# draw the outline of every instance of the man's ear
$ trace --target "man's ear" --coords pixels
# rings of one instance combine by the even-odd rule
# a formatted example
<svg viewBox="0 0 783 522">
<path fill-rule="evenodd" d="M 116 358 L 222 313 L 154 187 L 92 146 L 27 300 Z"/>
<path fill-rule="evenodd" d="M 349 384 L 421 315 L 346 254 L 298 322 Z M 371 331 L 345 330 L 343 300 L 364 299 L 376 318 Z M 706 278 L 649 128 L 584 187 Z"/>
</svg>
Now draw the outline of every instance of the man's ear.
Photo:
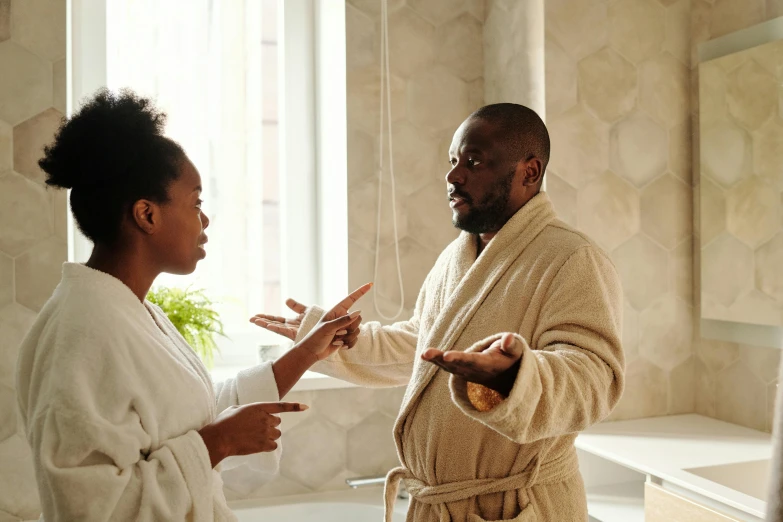
<svg viewBox="0 0 783 522">
<path fill-rule="evenodd" d="M 523 170 L 523 186 L 534 186 L 539 185 L 543 177 L 544 171 L 543 164 L 539 158 L 533 156 L 527 160 L 520 162 L 520 165 Z"/>
<path fill-rule="evenodd" d="M 142 199 L 135 202 L 131 208 L 132 218 L 134 222 L 141 230 L 150 235 L 155 233 L 160 227 L 162 223 L 162 213 L 159 205 L 151 201 Z"/>
</svg>

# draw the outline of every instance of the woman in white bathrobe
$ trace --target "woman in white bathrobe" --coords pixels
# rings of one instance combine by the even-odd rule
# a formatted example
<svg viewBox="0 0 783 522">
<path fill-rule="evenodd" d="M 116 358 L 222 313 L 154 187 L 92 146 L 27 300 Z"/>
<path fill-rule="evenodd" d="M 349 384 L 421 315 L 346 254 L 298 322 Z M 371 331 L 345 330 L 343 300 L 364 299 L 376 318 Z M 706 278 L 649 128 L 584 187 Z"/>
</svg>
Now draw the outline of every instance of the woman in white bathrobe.
<svg viewBox="0 0 783 522">
<path fill-rule="evenodd" d="M 86 265 L 65 263 L 62 280 L 21 346 L 17 371 L 18 400 L 28 440 L 32 448 L 44 520 L 49 521 L 99 520 L 236 520 L 227 506 L 216 466 L 227 457 L 275 451 L 280 434 L 278 413 L 300 411 L 307 406 L 278 402 L 311 365 L 343 346 L 354 344 L 361 317 L 345 312 L 369 287 L 360 288 L 335 308 L 343 313 L 326 321 L 279 360 L 240 372 L 236 378 L 214 386 L 205 367 L 159 308 L 144 299 L 159 273 L 187 274 L 206 256 L 208 218 L 201 212 L 201 176 L 178 144 L 162 135 L 165 117 L 147 100 L 125 91 L 118 95 L 103 90 L 63 124 L 40 162 L 49 186 L 72 189 L 69 203 L 78 226 L 95 245 Z"/>
</svg>

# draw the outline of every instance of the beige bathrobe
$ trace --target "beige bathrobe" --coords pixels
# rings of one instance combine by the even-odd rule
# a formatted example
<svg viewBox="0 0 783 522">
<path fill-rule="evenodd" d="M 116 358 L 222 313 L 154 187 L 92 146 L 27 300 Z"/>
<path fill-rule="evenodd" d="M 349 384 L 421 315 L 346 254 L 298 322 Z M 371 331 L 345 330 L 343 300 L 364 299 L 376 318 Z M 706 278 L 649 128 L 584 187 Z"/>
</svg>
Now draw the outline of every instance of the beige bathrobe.
<svg viewBox="0 0 783 522">
<path fill-rule="evenodd" d="M 578 432 L 608 416 L 623 391 L 624 358 L 621 346 L 622 294 L 619 278 L 609 258 L 585 236 L 558 220 L 548 196 L 543 192 L 527 203 L 503 228 L 477 258 L 476 236 L 464 233 L 443 252 L 422 287 L 412 319 L 388 326 L 372 323 L 364 324 L 356 347 L 342 351 L 314 368 L 321 372 L 365 386 L 408 386 L 393 433 L 403 467 L 391 472 L 387 480 L 387 518 L 398 480 L 404 481 L 412 496 L 408 522 L 470 522 L 504 520 L 550 522 L 587 521 L 586 498 L 573 444 Z M 516 332 L 525 346 L 517 379 L 509 398 L 486 414 L 476 410 L 466 396 L 466 383 L 418 357 L 426 347 L 463 351 L 492 339 L 502 332 Z M 298 336 L 308 332 L 324 312 L 315 308 L 308 313 Z"/>
<path fill-rule="evenodd" d="M 213 420 L 217 412 L 239 403 L 279 401 L 274 375 L 269 363 L 242 371 L 235 378 L 213 385 L 208 371 L 158 306 L 141 302 L 121 280 L 79 264 L 65 263 L 62 280 L 21 345 L 17 373 L 18 400 L 26 434 L 33 451 L 35 472 L 44 519 L 48 522 L 86 520 L 187 521 L 204 522 L 237 520 L 226 504 L 219 472 L 212 468 L 208 452 L 197 430 Z M 227 465 L 247 465 L 269 476 L 276 472 L 279 452 L 232 458 Z"/>
</svg>

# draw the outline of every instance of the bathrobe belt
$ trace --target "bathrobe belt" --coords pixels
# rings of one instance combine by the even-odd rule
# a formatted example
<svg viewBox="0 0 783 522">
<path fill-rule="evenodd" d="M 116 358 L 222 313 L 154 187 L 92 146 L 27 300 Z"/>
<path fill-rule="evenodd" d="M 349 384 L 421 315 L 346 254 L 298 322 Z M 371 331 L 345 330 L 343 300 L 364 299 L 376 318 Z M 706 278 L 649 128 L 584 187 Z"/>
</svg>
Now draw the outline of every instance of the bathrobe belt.
<svg viewBox="0 0 783 522">
<path fill-rule="evenodd" d="M 572 447 L 564 455 L 543 464 L 536 458 L 523 472 L 506 477 L 478 479 L 446 483 L 432 486 L 416 477 L 405 467 L 393 468 L 387 476 L 385 488 L 386 522 L 391 522 L 394 504 L 400 481 L 403 481 L 410 495 L 418 502 L 426 504 L 440 504 L 440 522 L 450 522 L 450 516 L 444 504 L 460 501 L 487 494 L 528 489 L 536 485 L 551 484 L 564 481 L 579 470 L 576 449 Z"/>
</svg>

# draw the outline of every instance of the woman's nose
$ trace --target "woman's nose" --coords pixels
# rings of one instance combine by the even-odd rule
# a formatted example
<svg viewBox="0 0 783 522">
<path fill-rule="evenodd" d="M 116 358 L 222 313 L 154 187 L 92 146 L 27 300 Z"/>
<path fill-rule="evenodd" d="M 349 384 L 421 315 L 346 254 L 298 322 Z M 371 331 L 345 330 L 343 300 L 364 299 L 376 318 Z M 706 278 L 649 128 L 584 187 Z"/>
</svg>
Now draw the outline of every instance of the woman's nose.
<svg viewBox="0 0 783 522">
<path fill-rule="evenodd" d="M 202 211 L 201 213 L 201 217 L 202 225 L 203 229 L 207 229 L 210 223 L 210 221 L 206 214 Z"/>
</svg>

